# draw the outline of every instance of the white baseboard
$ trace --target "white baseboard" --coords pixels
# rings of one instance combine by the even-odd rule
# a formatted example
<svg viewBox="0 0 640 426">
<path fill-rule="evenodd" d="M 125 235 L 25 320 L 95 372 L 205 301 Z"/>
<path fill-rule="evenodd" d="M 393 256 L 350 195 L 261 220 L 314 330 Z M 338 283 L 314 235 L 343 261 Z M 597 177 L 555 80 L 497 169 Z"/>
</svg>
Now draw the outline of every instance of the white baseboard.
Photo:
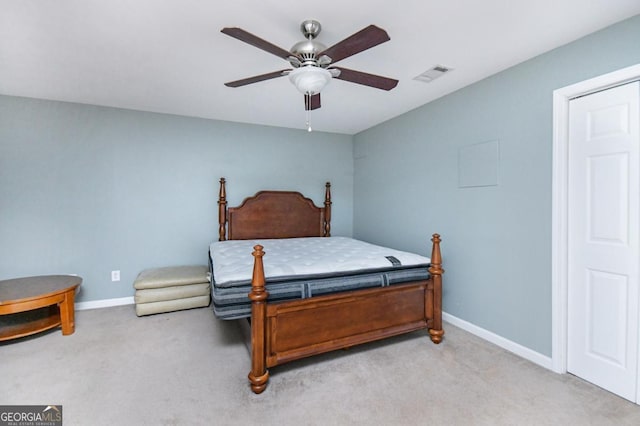
<svg viewBox="0 0 640 426">
<path fill-rule="evenodd" d="M 442 313 L 443 320 L 470 333 L 475 335 L 519 356 L 545 368 L 553 371 L 552 358 L 548 357 L 505 338 L 447 313 Z M 108 299 L 84 302 L 79 302 L 75 304 L 75 310 L 85 310 L 134 304 L 134 296 L 120 298 Z"/>
<path fill-rule="evenodd" d="M 553 370 L 552 360 L 551 357 L 546 356 L 491 332 L 466 321 L 449 314 L 443 311 L 442 316 L 443 320 L 470 333 L 475 335 L 519 356 L 547 369 Z"/>
<path fill-rule="evenodd" d="M 75 303 L 75 310 L 85 310 L 118 306 L 125 305 L 134 304 L 134 296 L 128 297 L 107 299 Z"/>
</svg>

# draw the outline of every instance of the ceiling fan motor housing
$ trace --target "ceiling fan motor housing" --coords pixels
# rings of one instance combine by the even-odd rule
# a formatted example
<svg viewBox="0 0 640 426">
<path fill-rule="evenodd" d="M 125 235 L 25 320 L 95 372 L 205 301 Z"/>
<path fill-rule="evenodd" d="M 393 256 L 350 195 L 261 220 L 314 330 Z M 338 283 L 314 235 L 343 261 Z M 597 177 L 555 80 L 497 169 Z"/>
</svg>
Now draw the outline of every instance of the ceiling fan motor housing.
<svg viewBox="0 0 640 426">
<path fill-rule="evenodd" d="M 319 42 L 315 40 L 310 39 L 308 40 L 300 41 L 293 46 L 290 51 L 294 56 L 300 59 L 300 64 L 297 66 L 308 66 L 306 65 L 318 66 L 317 54 L 322 51 L 326 50 L 326 46 Z M 293 67 L 297 64 L 292 63 Z"/>
<path fill-rule="evenodd" d="M 319 66 L 318 61 L 317 54 L 322 51 L 326 50 L 326 46 L 315 39 L 321 30 L 321 25 L 318 21 L 312 20 L 305 20 L 300 24 L 300 29 L 306 40 L 301 41 L 295 44 L 290 50 L 293 56 L 299 59 L 300 63 L 294 60 L 289 60 L 293 67 L 306 66 Z"/>
</svg>

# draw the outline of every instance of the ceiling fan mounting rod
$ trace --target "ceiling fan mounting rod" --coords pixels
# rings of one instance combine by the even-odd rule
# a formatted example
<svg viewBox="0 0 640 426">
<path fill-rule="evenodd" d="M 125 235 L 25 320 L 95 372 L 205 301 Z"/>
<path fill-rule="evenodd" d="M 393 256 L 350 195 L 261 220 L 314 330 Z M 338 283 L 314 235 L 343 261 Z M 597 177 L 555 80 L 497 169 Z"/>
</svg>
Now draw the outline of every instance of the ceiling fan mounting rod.
<svg viewBox="0 0 640 426">
<path fill-rule="evenodd" d="M 305 20 L 300 24 L 300 29 L 302 33 L 306 39 L 313 39 L 317 37 L 321 30 L 321 25 L 318 21 L 314 20 Z"/>
</svg>

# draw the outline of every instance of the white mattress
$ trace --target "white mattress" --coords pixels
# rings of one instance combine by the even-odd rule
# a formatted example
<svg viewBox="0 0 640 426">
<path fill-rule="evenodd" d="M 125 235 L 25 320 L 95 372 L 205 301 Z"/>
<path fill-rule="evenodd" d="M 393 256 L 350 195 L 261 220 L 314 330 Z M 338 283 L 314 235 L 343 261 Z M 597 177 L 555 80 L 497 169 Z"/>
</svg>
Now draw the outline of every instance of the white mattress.
<svg viewBox="0 0 640 426">
<path fill-rule="evenodd" d="M 211 244 L 210 249 L 215 284 L 220 287 L 231 286 L 251 281 L 254 258 L 251 254 L 254 246 L 259 244 L 264 247 L 265 255 L 263 259 L 266 279 L 285 279 L 295 276 L 318 276 L 384 269 L 400 268 L 430 264 L 430 258 L 411 253 L 388 248 L 345 237 L 311 237 L 303 238 L 252 240 L 238 240 L 215 242 Z"/>
</svg>

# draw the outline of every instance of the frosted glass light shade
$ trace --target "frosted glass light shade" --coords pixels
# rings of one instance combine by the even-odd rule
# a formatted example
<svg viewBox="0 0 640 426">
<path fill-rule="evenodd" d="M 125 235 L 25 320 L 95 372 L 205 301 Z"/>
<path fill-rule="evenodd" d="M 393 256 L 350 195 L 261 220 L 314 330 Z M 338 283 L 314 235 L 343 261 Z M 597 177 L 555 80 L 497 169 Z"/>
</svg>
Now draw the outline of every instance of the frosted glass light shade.
<svg viewBox="0 0 640 426">
<path fill-rule="evenodd" d="M 289 73 L 289 80 L 296 86 L 297 90 L 304 94 L 309 94 L 311 95 L 319 93 L 331 80 L 331 73 L 326 69 L 314 66 L 303 66 L 295 69 Z"/>
</svg>

